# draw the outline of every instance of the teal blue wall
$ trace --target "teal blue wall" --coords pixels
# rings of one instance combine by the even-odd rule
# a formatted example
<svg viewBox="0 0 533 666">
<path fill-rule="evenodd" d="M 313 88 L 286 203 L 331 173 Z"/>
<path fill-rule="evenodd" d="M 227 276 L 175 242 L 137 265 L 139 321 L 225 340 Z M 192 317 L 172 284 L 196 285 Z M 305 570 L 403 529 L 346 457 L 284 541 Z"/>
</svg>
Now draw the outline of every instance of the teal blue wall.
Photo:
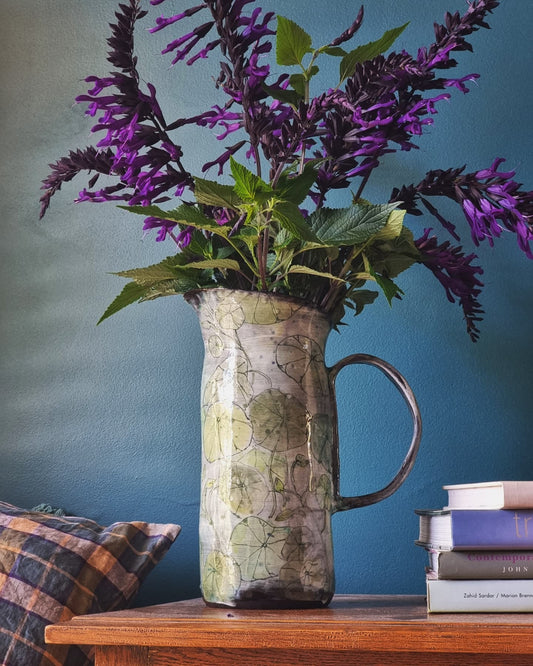
<svg viewBox="0 0 533 666">
<path fill-rule="evenodd" d="M 108 0 L 6 0 L 0 3 L 1 150 L 0 259 L 1 329 L 0 499 L 29 508 L 44 501 L 103 522 L 134 519 L 179 522 L 184 532 L 141 594 L 140 603 L 198 596 L 197 542 L 200 442 L 198 399 L 203 352 L 195 313 L 179 296 L 131 307 L 96 328 L 95 322 L 123 284 L 108 272 L 156 262 L 173 250 L 142 236 L 139 221 L 107 205 L 73 204 L 81 180 L 56 197 L 44 222 L 37 221 L 40 180 L 48 174 L 48 163 L 91 140 L 83 109 L 72 104 L 75 96 L 85 91 L 82 79 L 90 73 L 106 74 L 105 40 L 115 3 Z M 483 297 L 486 314 L 479 343 L 473 345 L 465 333 L 460 310 L 447 302 L 440 286 L 425 269 L 409 271 L 399 282 L 406 296 L 390 310 L 385 301 L 376 304 L 329 340 L 329 363 L 355 351 L 375 354 L 391 362 L 407 377 L 418 398 L 424 421 L 423 443 L 415 470 L 396 495 L 379 505 L 334 516 L 337 592 L 422 593 L 424 588 L 424 553 L 412 544 L 418 532 L 414 508 L 438 506 L 445 502 L 441 484 L 502 478 L 533 479 L 532 427 L 533 367 L 532 323 L 533 264 L 519 253 L 511 237 L 482 250 L 486 286 Z M 488 166 L 496 156 L 507 156 L 506 166 L 518 169 L 518 179 L 533 189 L 531 123 L 533 65 L 530 39 L 533 5 L 529 0 L 504 0 L 492 18 L 492 30 L 479 32 L 472 38 L 475 54 L 460 53 L 461 73 L 480 72 L 481 78 L 468 95 L 454 94 L 451 103 L 441 102 L 437 118 L 416 152 L 392 156 L 367 192 L 370 199 L 382 200 L 396 183 L 418 182 L 428 169 L 466 164 L 472 170 Z M 381 374 L 359 368 L 344 370 L 339 381 L 343 494 L 365 493 L 385 484 L 402 460 L 408 437 L 408 415 L 401 400 Z M 412 21 L 397 45 L 412 51 L 433 41 L 433 20 L 441 21 L 445 11 L 467 8 L 464 0 L 368 0 L 361 40 L 369 42 L 388 28 Z M 140 30 L 137 44 L 146 78 L 155 81 L 166 102 L 191 115 L 212 103 L 208 73 L 215 71 L 214 60 L 188 71 L 173 69 L 157 53 L 170 35 L 151 36 Z M 293 17 L 324 43 L 350 24 L 360 4 L 354 0 L 264 0 L 262 6 Z M 209 145 L 191 135 L 188 146 L 196 152 L 198 167 L 210 156 Z M 169 8 L 192 4 L 177 0 Z"/>
</svg>

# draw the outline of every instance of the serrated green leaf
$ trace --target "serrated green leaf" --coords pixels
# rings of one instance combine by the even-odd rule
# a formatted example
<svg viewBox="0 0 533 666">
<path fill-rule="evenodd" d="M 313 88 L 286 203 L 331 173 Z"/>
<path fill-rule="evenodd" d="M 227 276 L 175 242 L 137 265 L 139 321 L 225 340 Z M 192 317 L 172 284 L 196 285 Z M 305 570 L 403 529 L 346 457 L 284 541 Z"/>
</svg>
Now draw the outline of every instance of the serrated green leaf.
<svg viewBox="0 0 533 666">
<path fill-rule="evenodd" d="M 322 208 L 316 211 L 309 216 L 308 220 L 312 230 L 323 244 L 330 245 L 355 245 L 364 243 L 377 233 L 384 227 L 391 212 L 398 206 L 394 204 L 368 205 L 355 204 L 349 208 L 339 209 Z"/>
<path fill-rule="evenodd" d="M 355 316 L 361 313 L 366 305 L 373 303 L 378 296 L 378 292 L 364 289 L 358 289 L 352 291 L 346 301 L 346 306 L 355 308 Z"/>
<path fill-rule="evenodd" d="M 237 210 L 242 201 L 235 192 L 233 186 L 218 183 L 213 181 L 209 181 L 201 178 L 194 178 L 195 188 L 194 194 L 197 201 L 202 204 L 232 209 Z"/>
<path fill-rule="evenodd" d="M 284 228 L 282 227 L 279 231 L 275 237 L 275 240 L 273 246 L 274 251 L 282 251 L 288 248 L 294 240 L 294 236 Z"/>
<path fill-rule="evenodd" d="M 343 279 L 330 273 L 319 271 L 302 265 L 298 265 L 294 264 L 290 268 L 288 272 L 290 274 L 297 273 L 302 274 L 306 274 L 324 278 L 341 282 L 347 282 Z"/>
<path fill-rule="evenodd" d="M 403 222 L 406 212 L 405 210 L 395 209 L 390 213 L 384 226 L 375 236 L 375 240 L 391 240 L 399 236 L 403 227 Z"/>
<path fill-rule="evenodd" d="M 192 262 L 176 267 L 178 270 L 195 269 L 200 269 L 205 270 L 209 269 L 232 270 L 239 271 L 240 267 L 239 263 L 235 260 L 229 259 L 213 259 L 211 260 L 203 260 Z"/>
<path fill-rule="evenodd" d="M 219 225 L 205 216 L 194 206 L 183 204 L 171 211 L 166 211 L 154 205 L 144 206 L 118 206 L 118 207 L 133 213 L 145 216 L 152 216 L 164 220 L 174 221 L 178 224 L 185 226 L 190 226 L 217 234 L 226 238 L 231 227 Z"/>
<path fill-rule="evenodd" d="M 176 265 L 180 257 L 169 257 L 158 263 L 145 267 L 116 272 L 114 274 L 121 277 L 129 278 L 141 285 L 145 285 L 164 280 L 172 280 L 177 278 Z"/>
<path fill-rule="evenodd" d="M 404 31 L 408 24 L 408 23 L 387 31 L 379 39 L 360 46 L 345 55 L 341 61 L 339 70 L 340 82 L 353 75 L 357 64 L 374 58 L 388 50 L 401 33 Z"/>
<path fill-rule="evenodd" d="M 409 268 L 420 259 L 420 253 L 414 243 L 412 232 L 408 228 L 403 227 L 400 234 L 397 238 L 383 242 L 376 243 L 369 248 L 368 252 L 373 266 L 376 271 L 391 278 L 395 278 L 402 272 Z"/>
<path fill-rule="evenodd" d="M 278 88 L 274 88 L 270 86 L 263 85 L 264 90 L 274 99 L 297 108 L 302 99 L 304 98 L 305 92 L 301 92 L 295 89 L 291 90 Z"/>
<path fill-rule="evenodd" d="M 289 82 L 295 92 L 299 95 L 301 99 L 305 99 L 306 89 L 306 79 L 303 74 L 299 73 L 298 74 L 294 74 L 289 77 Z"/>
<path fill-rule="evenodd" d="M 190 244 L 181 252 L 190 256 L 209 256 L 212 251 L 212 245 L 211 240 L 205 237 L 199 229 L 195 229 L 191 236 Z"/>
<path fill-rule="evenodd" d="M 301 64 L 304 56 L 312 50 L 312 39 L 309 34 L 293 21 L 282 16 L 277 15 L 276 60 L 278 65 L 288 66 Z"/>
<path fill-rule="evenodd" d="M 297 205 L 288 201 L 281 201 L 276 204 L 271 213 L 273 219 L 277 221 L 281 226 L 292 234 L 296 239 L 313 242 L 316 242 L 318 239 L 301 213 Z"/>
<path fill-rule="evenodd" d="M 142 285 L 135 282 L 131 282 L 126 284 L 122 291 L 112 302 L 108 307 L 97 323 L 97 326 L 99 324 L 112 315 L 129 305 L 139 301 L 144 296 L 149 292 L 151 286 Z"/>
<path fill-rule="evenodd" d="M 306 199 L 316 179 L 318 172 L 311 163 L 308 163 L 301 174 L 297 176 L 289 177 L 285 175 L 281 177 L 275 193 L 281 198 L 299 206 Z"/>
<path fill-rule="evenodd" d="M 238 241 L 242 242 L 247 246 L 251 253 L 253 253 L 254 249 L 257 245 L 259 241 L 259 235 L 257 231 L 253 228 L 244 226 L 240 229 L 238 233 L 235 234 L 230 238 L 234 241 Z"/>
<path fill-rule="evenodd" d="M 225 259 L 230 257 L 236 251 L 230 246 L 222 246 L 224 247 L 217 248 L 215 256 L 216 259 Z"/>
<path fill-rule="evenodd" d="M 320 52 L 331 56 L 338 57 L 343 57 L 348 54 L 345 50 L 340 47 L 330 46 L 329 45 L 319 49 Z"/>
<path fill-rule="evenodd" d="M 373 272 L 373 275 L 376 282 L 379 285 L 388 301 L 389 305 L 392 305 L 392 299 L 403 292 L 390 278 L 383 276 Z"/>
<path fill-rule="evenodd" d="M 230 164 L 232 175 L 235 181 L 234 192 L 245 202 L 255 202 L 259 199 L 265 199 L 272 194 L 273 191 L 269 184 L 264 181 L 244 166 L 232 158 L 230 158 Z M 264 197 L 260 196 L 263 193 Z"/>
<path fill-rule="evenodd" d="M 196 279 L 189 274 L 187 274 L 173 281 L 165 281 L 151 285 L 148 292 L 141 298 L 139 302 L 144 302 L 154 300 L 158 298 L 173 295 L 183 294 L 190 290 L 214 286 L 211 280 L 204 281 L 200 279 Z"/>
</svg>

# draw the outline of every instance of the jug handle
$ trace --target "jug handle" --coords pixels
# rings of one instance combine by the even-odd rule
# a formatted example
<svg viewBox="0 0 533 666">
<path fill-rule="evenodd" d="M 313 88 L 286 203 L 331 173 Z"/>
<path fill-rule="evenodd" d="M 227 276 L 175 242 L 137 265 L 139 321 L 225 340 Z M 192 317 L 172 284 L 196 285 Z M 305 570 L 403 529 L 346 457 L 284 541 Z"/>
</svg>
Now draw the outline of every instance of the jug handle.
<svg viewBox="0 0 533 666">
<path fill-rule="evenodd" d="M 406 479 L 414 464 L 419 447 L 422 429 L 421 418 L 417 402 L 412 390 L 406 380 L 393 366 L 379 358 L 368 354 L 353 354 L 342 359 L 329 369 L 330 384 L 332 389 L 333 400 L 335 401 L 335 381 L 338 374 L 346 365 L 365 364 L 374 366 L 381 370 L 396 387 L 402 395 L 411 413 L 413 421 L 413 433 L 410 447 L 400 468 L 390 483 L 380 490 L 364 495 L 352 497 L 343 497 L 339 495 L 340 475 L 339 441 L 337 424 L 335 427 L 333 449 L 333 483 L 334 499 L 333 512 L 341 511 L 370 505 L 386 499 L 396 491 Z"/>
</svg>

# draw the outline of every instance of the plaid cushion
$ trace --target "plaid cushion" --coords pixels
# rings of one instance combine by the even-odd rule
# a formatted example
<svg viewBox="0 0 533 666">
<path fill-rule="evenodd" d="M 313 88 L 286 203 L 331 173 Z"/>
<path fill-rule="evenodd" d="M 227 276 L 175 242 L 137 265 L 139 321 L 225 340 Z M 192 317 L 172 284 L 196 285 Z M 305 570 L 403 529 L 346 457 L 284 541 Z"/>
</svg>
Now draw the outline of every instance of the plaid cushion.
<svg viewBox="0 0 533 666">
<path fill-rule="evenodd" d="M 122 609 L 131 603 L 143 579 L 163 557 L 178 535 L 181 527 L 172 524 L 162 525 L 141 522 L 115 523 L 105 528 L 88 519 L 76 517 L 61 517 L 21 509 L 0 501 L 0 657 L 3 666 L 84 666 L 92 663 L 89 648 L 44 645 L 44 629 L 47 624 L 68 620 L 74 615 Z"/>
</svg>

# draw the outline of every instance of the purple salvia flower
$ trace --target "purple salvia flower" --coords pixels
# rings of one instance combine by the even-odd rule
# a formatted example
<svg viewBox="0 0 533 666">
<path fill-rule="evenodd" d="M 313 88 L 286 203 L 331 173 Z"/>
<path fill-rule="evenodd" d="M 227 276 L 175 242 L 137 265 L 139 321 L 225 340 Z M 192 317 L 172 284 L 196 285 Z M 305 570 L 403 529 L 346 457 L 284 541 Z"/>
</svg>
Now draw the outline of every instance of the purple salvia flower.
<svg viewBox="0 0 533 666">
<path fill-rule="evenodd" d="M 470 81 L 475 82 L 479 78 L 479 74 L 470 74 L 457 79 L 448 79 L 442 84 L 446 87 L 455 87 L 459 90 L 464 93 L 468 93 L 469 91 L 465 84 L 466 81 Z"/>
<path fill-rule="evenodd" d="M 420 254 L 420 262 L 429 268 L 445 289 L 446 295 L 449 301 L 454 303 L 458 300 L 463 310 L 466 323 L 467 331 L 473 341 L 477 341 L 479 334 L 477 324 L 482 318 L 483 310 L 478 300 L 483 284 L 477 276 L 483 273 L 482 267 L 472 265 L 472 261 L 478 258 L 473 254 L 466 256 L 460 246 L 453 246 L 447 241 L 439 245 L 435 236 L 430 236 L 432 229 L 425 229 L 423 236 L 414 242 Z"/>
<path fill-rule="evenodd" d="M 163 220 L 159 218 L 150 216 L 150 217 L 145 218 L 143 226 L 143 231 L 148 232 L 154 229 L 158 230 L 156 237 L 156 241 L 159 242 L 165 241 L 167 237 L 177 225 L 177 224 L 168 220 Z"/>
<path fill-rule="evenodd" d="M 161 52 L 164 54 L 175 52 L 175 55 L 172 61 L 173 65 L 180 61 L 185 59 L 192 49 L 197 45 L 199 41 L 209 33 L 215 22 L 209 21 L 197 27 L 192 31 L 177 39 L 168 44 L 166 48 Z"/>
<path fill-rule="evenodd" d="M 533 240 L 533 193 L 523 191 L 520 184 L 514 181 L 514 171 L 501 172 L 497 169 L 504 160 L 498 157 L 489 168 L 470 173 L 464 173 L 465 169 L 431 170 L 418 185 L 412 185 L 393 190 L 391 201 L 401 202 L 400 206 L 412 214 L 421 214 L 418 203 L 422 203 L 443 225 L 458 240 L 455 226 L 438 214 L 437 210 L 427 201 L 426 196 L 445 196 L 460 204 L 469 224 L 473 241 L 476 245 L 485 240 L 491 245 L 498 236 L 506 229 L 516 234 L 519 247 L 529 258 L 533 258 L 531 247 Z"/>
</svg>

